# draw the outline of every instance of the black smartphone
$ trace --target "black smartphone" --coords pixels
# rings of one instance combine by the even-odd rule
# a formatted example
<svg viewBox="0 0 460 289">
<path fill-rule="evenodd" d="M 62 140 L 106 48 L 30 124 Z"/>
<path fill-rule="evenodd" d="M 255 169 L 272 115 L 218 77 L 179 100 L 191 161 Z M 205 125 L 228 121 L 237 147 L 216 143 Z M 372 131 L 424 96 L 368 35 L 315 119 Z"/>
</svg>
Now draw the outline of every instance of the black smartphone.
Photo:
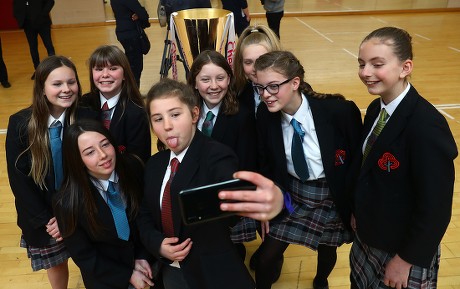
<svg viewBox="0 0 460 289">
<path fill-rule="evenodd" d="M 179 201 L 181 208 L 184 223 L 188 225 L 195 224 L 220 218 L 235 214 L 232 212 L 225 212 L 220 209 L 220 204 L 227 201 L 218 198 L 218 192 L 226 190 L 255 190 L 256 186 L 250 182 L 238 179 L 233 179 L 227 181 L 184 190 L 179 193 Z"/>
</svg>

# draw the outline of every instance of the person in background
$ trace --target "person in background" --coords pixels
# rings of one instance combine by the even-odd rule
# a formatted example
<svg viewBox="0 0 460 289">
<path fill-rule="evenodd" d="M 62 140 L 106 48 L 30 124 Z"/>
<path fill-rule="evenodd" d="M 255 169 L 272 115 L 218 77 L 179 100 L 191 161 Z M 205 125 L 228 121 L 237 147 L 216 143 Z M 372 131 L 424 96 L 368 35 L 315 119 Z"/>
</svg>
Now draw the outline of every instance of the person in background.
<svg viewBox="0 0 460 289">
<path fill-rule="evenodd" d="M 10 116 L 5 145 L 8 176 L 11 189 L 14 195 L 17 214 L 17 223 L 22 232 L 21 239 L 21 247 L 26 248 L 34 272 L 43 269 L 47 271 L 49 281 L 52 289 L 67 289 L 69 275 L 67 262 L 69 255 L 62 239 L 52 206 L 52 198 L 60 188 L 63 174 L 61 140 L 64 128 L 71 124 L 77 118 L 77 102 L 81 95 L 81 87 L 75 65 L 67 58 L 60 56 L 52 56 L 43 60 L 37 67 L 33 90 L 32 105 Z"/>
<path fill-rule="evenodd" d="M 251 18 L 247 2 L 247 0 L 221 0 L 222 4 L 222 8 L 233 12 L 234 17 L 235 31 L 238 36 L 242 33 L 244 29 L 250 25 Z"/>
<path fill-rule="evenodd" d="M 143 68 L 143 55 L 141 47 L 141 42 L 138 27 L 139 25 L 142 29 L 150 27 L 149 16 L 145 8 L 136 0 L 111 0 L 110 4 L 112 8 L 116 22 L 116 27 L 115 32 L 118 40 L 123 47 L 131 68 L 137 87 L 140 87 L 140 81 Z"/>
<path fill-rule="evenodd" d="M 128 59 L 121 49 L 113 45 L 102 45 L 96 49 L 91 55 L 88 62 L 90 79 L 90 92 L 84 95 L 79 104 L 82 107 L 88 107 L 98 114 L 99 118 L 110 131 L 116 142 L 119 151 L 130 153 L 136 155 L 145 162 L 151 155 L 151 139 L 148 119 L 144 107 L 144 103 L 131 71 Z"/>
<path fill-rule="evenodd" d="M 436 288 L 440 259 L 440 243 L 445 233 L 451 218 L 455 175 L 454 160 L 458 154 L 456 143 L 445 118 L 436 108 L 421 96 L 409 81 L 413 68 L 412 38 L 407 31 L 394 27 L 383 27 L 373 31 L 364 38 L 359 47 L 358 61 L 359 65 L 358 75 L 370 94 L 380 96 L 371 102 L 365 114 L 363 136 L 359 147 L 361 157 L 354 163 L 360 170 L 353 192 L 353 216 L 351 225 L 355 232 L 355 237 L 350 254 L 351 278 L 351 288 Z"/>
<path fill-rule="evenodd" d="M 124 289 L 133 288 L 140 289 L 154 285 L 152 281 L 153 272 L 148 262 L 149 256 L 148 252 L 143 249 L 138 237 L 135 221 L 142 195 L 143 181 L 143 163 L 133 155 L 127 154 L 121 154 L 116 150 L 113 138 L 103 124 L 95 120 L 83 120 L 70 125 L 66 130 L 63 141 L 64 179 L 62 188 L 54 199 L 54 209 L 62 237 L 72 259 L 79 268 L 86 289 Z"/>
<path fill-rule="evenodd" d="M 275 33 L 278 37 L 279 39 L 280 37 L 280 22 L 284 15 L 284 6 L 285 0 L 260 0 L 263 5 L 266 12 L 266 17 L 268 25 Z"/>
<path fill-rule="evenodd" d="M 2 49 L 1 36 L 0 38 L 0 82 L 1 84 L 4 88 L 8 88 L 12 86 L 11 85 L 8 80 L 8 74 L 7 70 L 3 57 L 2 53 Z"/>
<path fill-rule="evenodd" d="M 258 289 L 271 289 L 273 275 L 277 270 L 276 263 L 290 244 L 302 245 L 318 252 L 316 274 L 313 280 L 313 289 L 329 289 L 328 277 L 334 268 L 337 258 L 337 247 L 345 243 L 351 243 L 353 236 L 350 225 L 351 212 L 349 194 L 350 179 L 356 175 L 357 170 L 351 170 L 352 161 L 359 156 L 358 151 L 362 127 L 360 111 L 354 102 L 347 100 L 340 94 L 316 93 L 304 79 L 305 71 L 297 58 L 289 51 L 273 51 L 260 56 L 256 61 L 255 66 L 257 83 L 254 85 L 265 104 L 259 107 L 257 118 L 257 127 L 259 135 L 259 150 L 260 170 L 263 175 L 273 180 L 292 196 L 293 212 L 276 222 L 262 222 L 262 235 L 263 241 L 258 250 L 259 256 L 256 265 L 256 284 Z"/>
<path fill-rule="evenodd" d="M 281 50 L 281 44 L 279 40 L 272 30 L 266 26 L 262 25 L 254 25 L 246 28 L 239 37 L 235 54 L 234 66 L 235 84 L 239 102 L 245 106 L 256 114 L 257 108 L 261 102 L 259 94 L 253 89 L 253 85 L 256 81 L 256 76 L 254 68 L 254 63 L 259 56 L 268 52 L 277 50 Z"/>
<path fill-rule="evenodd" d="M 55 51 L 52 40 L 51 33 L 51 26 L 52 22 L 49 15 L 54 5 L 54 0 L 13 0 L 13 14 L 17 21 L 20 28 L 23 28 L 29 45 L 30 53 L 34 67 L 34 72 L 31 77 L 32 81 L 35 77 L 35 70 L 38 66 L 40 62 L 38 47 L 38 36 L 39 34 L 47 51 L 48 56 L 55 55 Z"/>
</svg>

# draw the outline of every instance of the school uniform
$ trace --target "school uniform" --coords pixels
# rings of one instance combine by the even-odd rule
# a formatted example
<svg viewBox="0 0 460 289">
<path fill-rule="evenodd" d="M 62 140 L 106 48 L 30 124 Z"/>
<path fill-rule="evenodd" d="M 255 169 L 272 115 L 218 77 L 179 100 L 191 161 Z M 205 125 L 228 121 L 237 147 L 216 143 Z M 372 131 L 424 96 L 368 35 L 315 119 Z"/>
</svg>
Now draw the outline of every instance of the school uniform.
<svg viewBox="0 0 460 289">
<path fill-rule="evenodd" d="M 239 92 L 238 96 L 238 100 L 240 104 L 246 107 L 249 111 L 254 112 L 255 115 L 258 107 L 261 102 L 261 100 L 259 94 L 254 90 L 252 82 L 248 80 L 245 85 L 242 91 Z"/>
<path fill-rule="evenodd" d="M 32 267 L 34 271 L 45 269 L 58 265 L 68 259 L 68 254 L 61 242 L 56 242 L 46 231 L 46 226 L 50 220 L 54 215 L 52 207 L 52 197 L 56 193 L 54 169 L 52 162 L 48 173 L 45 178 L 45 188 L 40 188 L 29 175 L 31 167 L 31 159 L 30 150 L 26 153 L 22 154 L 29 145 L 27 127 L 33 110 L 29 107 L 18 112 L 10 116 L 8 126 L 5 146 L 8 176 L 11 189 L 14 195 L 17 214 L 17 224 L 20 228 L 22 233 L 21 240 L 21 247 L 27 248 L 31 247 L 32 251 L 28 250 L 28 254 L 32 254 Z M 66 113 L 65 118 L 61 115 L 61 121 L 64 127 L 69 124 L 69 115 Z M 49 246 L 48 251 L 40 251 L 44 246 Z M 39 258 L 33 255 L 43 253 Z"/>
<path fill-rule="evenodd" d="M 315 251 L 320 243 L 330 246 L 338 246 L 351 240 L 351 235 L 349 230 L 350 210 L 346 186 L 347 180 L 353 173 L 350 168 L 351 161 L 355 156 L 356 149 L 359 143 L 361 132 L 361 118 L 359 110 L 353 102 L 329 98 L 324 100 L 302 95 L 302 104 L 295 116 L 300 112 L 304 115 L 309 114 L 315 125 L 310 124 L 311 130 L 306 132 L 312 140 L 317 138 L 315 163 L 307 158 L 310 171 L 310 178 L 304 183 L 300 181 L 296 175 L 288 170 L 288 164 L 292 162 L 286 158 L 286 152 L 289 148 L 285 147 L 283 136 L 282 118 L 285 117 L 281 111 L 274 113 L 269 112 L 265 104 L 259 106 L 257 118 L 257 126 L 259 134 L 259 154 L 262 174 L 276 182 L 284 190 L 290 193 L 293 204 L 293 212 L 278 222 L 271 224 L 269 236 L 281 241 L 307 246 Z"/>
<path fill-rule="evenodd" d="M 109 130 L 114 138 L 120 152 L 125 152 L 135 154 L 145 162 L 146 162 L 151 155 L 151 140 L 149 122 L 146 112 L 143 107 L 141 107 L 131 101 L 127 101 L 126 106 L 123 113 L 122 101 L 118 101 L 112 109 L 112 115 Z M 83 96 L 80 105 L 84 107 L 89 107 L 98 114 L 99 120 L 102 120 L 101 98 L 99 94 L 88 93 Z M 120 96 L 121 99 L 127 98 L 123 89 Z"/>
<path fill-rule="evenodd" d="M 228 227 L 233 218 L 228 218 L 196 225 L 186 226 L 182 220 L 178 199 L 178 194 L 181 190 L 232 179 L 232 175 L 237 169 L 237 159 L 234 153 L 226 146 L 203 135 L 200 131 L 196 130 L 194 137 L 183 158 L 175 175 L 170 187 L 174 234 L 182 242 L 188 238 L 192 240 L 193 244 L 187 257 L 179 264 L 183 275 L 190 289 L 205 289 L 209 288 L 228 289 L 239 288 L 246 289 L 253 289 L 255 285 L 243 262 L 239 256 L 230 238 Z M 145 176 L 144 199 L 142 203 L 141 211 L 137 219 L 141 240 L 150 253 L 163 261 L 168 267 L 171 262 L 159 255 L 161 243 L 165 237 L 162 227 L 161 216 L 161 188 L 168 165 L 172 156 L 169 150 L 159 152 L 150 158 L 145 169 Z"/>
<path fill-rule="evenodd" d="M 241 35 L 245 28 L 249 26 L 250 23 L 246 18 L 247 15 L 244 15 L 243 10 L 247 8 L 248 7 L 247 0 L 221 0 L 223 9 L 229 10 L 229 11 L 233 12 L 234 17 L 235 31 L 237 35 Z"/>
<path fill-rule="evenodd" d="M 243 105 L 239 105 L 239 112 L 233 115 L 227 115 L 221 112 L 224 110 L 223 103 L 212 109 L 215 116 L 214 121 L 211 137 L 215 140 L 228 146 L 235 152 L 239 160 L 238 170 L 244 170 L 255 171 L 257 168 L 257 154 L 256 135 L 255 118 L 254 114 Z M 202 105 L 202 114 L 198 123 L 198 128 L 201 130 L 206 115 L 209 110 L 204 103 Z"/>
<path fill-rule="evenodd" d="M 453 189 L 455 174 L 453 161 L 458 154 L 455 142 L 446 120 L 430 103 L 420 96 L 414 87 L 410 86 L 407 93 L 400 95 L 402 99 L 390 116 L 364 161 L 357 160 L 355 166 L 362 166 L 353 193 L 354 215 L 356 219 L 357 233 L 361 243 L 368 247 L 387 252 L 390 258 L 397 254 L 404 260 L 418 267 L 431 268 L 437 253 L 439 245 L 449 223 L 451 216 Z M 382 105 L 380 99 L 376 99 L 368 107 L 364 121 L 364 134 L 362 140 L 363 144 L 380 112 Z M 355 272 L 356 266 L 352 261 L 352 279 L 359 287 L 364 286 L 368 288 L 374 280 L 361 276 Z M 358 254 L 364 254 L 362 249 Z"/>
<path fill-rule="evenodd" d="M 77 218 L 77 224 L 73 234 L 64 238 L 64 242 L 73 260 L 80 270 L 86 289 L 105 289 L 127 289 L 130 284 L 129 281 L 133 272 L 135 259 L 143 259 L 148 260 L 149 256 L 148 252 L 144 250 L 138 238 L 137 229 L 133 220 L 129 220 L 130 230 L 130 236 L 128 240 L 123 240 L 118 237 L 114 219 L 110 208 L 107 202 L 107 193 L 108 181 L 89 180 L 92 196 L 94 199 L 96 210 L 92 212 L 101 225 L 104 229 L 95 236 L 91 234 L 90 227 L 87 220 L 88 213 L 88 208 L 82 206 L 79 210 Z M 141 162 L 133 158 L 128 164 L 130 172 L 138 178 L 134 180 L 141 185 L 143 173 Z M 109 180 L 114 182 L 119 191 L 118 177 L 113 173 Z M 57 210 L 57 220 L 60 220 L 59 215 L 67 213 Z M 126 212 L 128 212 L 131 204 L 126 200 Z"/>
</svg>

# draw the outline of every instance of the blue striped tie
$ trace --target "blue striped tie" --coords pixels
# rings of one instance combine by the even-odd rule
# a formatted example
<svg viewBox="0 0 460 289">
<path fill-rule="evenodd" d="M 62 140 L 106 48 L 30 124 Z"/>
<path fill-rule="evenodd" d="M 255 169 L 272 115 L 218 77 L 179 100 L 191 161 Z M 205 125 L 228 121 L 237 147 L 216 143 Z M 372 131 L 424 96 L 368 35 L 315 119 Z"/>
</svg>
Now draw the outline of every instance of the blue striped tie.
<svg viewBox="0 0 460 289">
<path fill-rule="evenodd" d="M 125 205 L 122 198 L 120 194 L 114 187 L 113 182 L 109 181 L 107 192 L 107 202 L 111 210 L 117 232 L 119 238 L 123 240 L 128 240 L 130 233 L 130 229 L 128 220 L 125 209 Z"/>
<path fill-rule="evenodd" d="M 294 130 L 291 149 L 291 155 L 295 171 L 301 181 L 303 182 L 307 181 L 309 177 L 308 166 L 306 161 L 302 143 L 305 133 L 301 128 L 299 123 L 293 118 L 291 121 L 291 125 L 293 126 Z"/>
<path fill-rule="evenodd" d="M 53 167 L 55 179 L 55 189 L 58 190 L 62 183 L 63 177 L 62 154 L 62 141 L 60 137 L 61 135 L 62 125 L 59 120 L 53 123 L 49 128 L 50 142 L 52 157 L 53 163 Z"/>
</svg>

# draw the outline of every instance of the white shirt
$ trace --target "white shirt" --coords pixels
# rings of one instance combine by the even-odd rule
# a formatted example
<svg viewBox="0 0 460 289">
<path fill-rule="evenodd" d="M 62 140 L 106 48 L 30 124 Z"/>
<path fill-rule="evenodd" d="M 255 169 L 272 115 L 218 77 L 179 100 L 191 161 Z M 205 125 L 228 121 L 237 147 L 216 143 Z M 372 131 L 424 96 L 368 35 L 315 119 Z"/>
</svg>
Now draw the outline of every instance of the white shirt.
<svg viewBox="0 0 460 289">
<path fill-rule="evenodd" d="M 197 128 L 201 131 L 202 131 L 202 127 L 206 117 L 207 114 L 210 110 L 214 115 L 214 117 L 212 121 L 213 125 L 215 124 L 222 102 L 221 102 L 211 109 L 208 108 L 205 102 L 203 102 L 202 107 L 203 108 L 201 112 L 200 117 L 198 121 Z"/>
<path fill-rule="evenodd" d="M 65 121 L 66 110 L 58 117 L 60 118 L 56 119 L 51 115 L 49 115 L 48 120 L 48 128 L 50 128 L 56 121 L 60 121 L 62 126 L 61 133 L 60 137 L 62 141 Z"/>
<path fill-rule="evenodd" d="M 102 197 L 107 204 L 107 192 L 109 184 L 109 181 L 113 182 L 116 190 L 120 190 L 118 183 L 118 175 L 117 175 L 114 170 L 108 180 L 98 179 L 92 178 L 90 179 L 93 184 L 99 192 Z M 126 206 L 126 201 L 123 197 L 123 194 L 122 197 Z"/>
<path fill-rule="evenodd" d="M 296 113 L 292 116 L 286 113 L 282 112 L 283 116 L 281 122 L 283 134 L 283 140 L 285 149 L 288 173 L 297 178 L 299 178 L 295 172 L 292 160 L 291 151 L 294 129 L 290 123 L 293 117 L 299 122 L 302 129 L 305 133 L 302 143 L 306 161 L 308 166 L 309 176 L 309 180 L 314 180 L 325 177 L 319 143 L 317 136 L 313 118 L 309 104 L 305 96 L 302 93 L 302 102 Z"/>
<path fill-rule="evenodd" d="M 100 94 L 101 110 L 106 101 L 111 114 L 110 117 L 111 119 L 115 110 L 113 109 L 117 104 L 119 100 L 121 92 L 120 90 L 120 93 L 109 99 L 106 99 L 101 92 Z"/>
<path fill-rule="evenodd" d="M 387 117 L 385 124 L 389 120 L 392 114 L 393 114 L 397 107 L 401 102 L 407 94 L 411 86 L 409 82 L 407 86 L 404 90 L 399 96 L 392 101 L 390 103 L 386 104 L 380 98 L 380 112 L 382 108 L 386 108 L 385 109 L 389 116 Z M 374 120 L 374 123 L 369 132 L 362 147 L 362 151 L 364 154 L 364 152 L 368 139 L 377 123 L 380 116 L 376 116 L 378 117 Z"/>
</svg>

